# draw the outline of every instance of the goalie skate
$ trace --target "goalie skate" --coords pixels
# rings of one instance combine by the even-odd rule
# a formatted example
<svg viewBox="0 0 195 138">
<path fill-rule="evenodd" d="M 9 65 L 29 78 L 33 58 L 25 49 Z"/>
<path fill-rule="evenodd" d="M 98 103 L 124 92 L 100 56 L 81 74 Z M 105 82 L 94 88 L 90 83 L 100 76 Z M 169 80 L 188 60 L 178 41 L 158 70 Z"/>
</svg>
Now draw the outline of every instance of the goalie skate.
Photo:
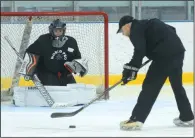
<svg viewBox="0 0 195 138">
<path fill-rule="evenodd" d="M 193 127 L 194 123 L 192 122 L 195 120 L 187 121 L 183 121 L 178 118 L 175 118 L 173 121 L 173 122 L 176 126 L 185 127 Z"/>
<path fill-rule="evenodd" d="M 126 120 L 127 121 L 122 121 L 120 124 L 120 129 L 123 130 L 130 131 L 137 130 L 141 130 L 141 129 L 143 125 L 143 123 L 138 121 Z"/>
</svg>

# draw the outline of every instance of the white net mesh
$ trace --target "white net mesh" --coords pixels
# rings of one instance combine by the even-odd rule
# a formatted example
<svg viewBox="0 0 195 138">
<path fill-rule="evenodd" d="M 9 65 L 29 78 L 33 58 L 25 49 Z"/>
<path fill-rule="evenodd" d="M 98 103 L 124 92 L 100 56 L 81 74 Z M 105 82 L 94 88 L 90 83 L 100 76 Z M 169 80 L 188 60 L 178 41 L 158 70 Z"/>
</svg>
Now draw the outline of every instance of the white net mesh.
<svg viewBox="0 0 195 138">
<path fill-rule="evenodd" d="M 89 69 L 88 75 L 83 78 L 76 77 L 77 83 L 82 83 L 93 84 L 99 86 L 105 86 L 105 54 L 104 56 L 105 50 L 104 28 L 105 26 L 104 21 L 104 17 L 101 15 L 71 16 L 59 16 L 32 16 L 32 30 L 30 34 L 30 39 L 29 44 L 31 44 L 41 35 L 48 32 L 48 27 L 51 22 L 55 19 L 60 19 L 65 22 L 66 22 L 67 26 L 66 35 L 74 37 L 77 41 L 82 57 L 88 59 Z M 2 20 L 1 23 L 1 91 L 5 91 L 10 89 L 12 82 L 12 80 L 16 66 L 17 60 L 17 56 L 6 40 L 3 38 L 7 35 L 9 39 L 13 44 L 15 48 L 18 52 L 22 50 L 21 47 L 21 43 L 24 30 L 26 23 L 30 16 L 4 16 L 0 15 Z M 21 79 L 20 80 L 19 85 L 31 85 Z"/>
</svg>

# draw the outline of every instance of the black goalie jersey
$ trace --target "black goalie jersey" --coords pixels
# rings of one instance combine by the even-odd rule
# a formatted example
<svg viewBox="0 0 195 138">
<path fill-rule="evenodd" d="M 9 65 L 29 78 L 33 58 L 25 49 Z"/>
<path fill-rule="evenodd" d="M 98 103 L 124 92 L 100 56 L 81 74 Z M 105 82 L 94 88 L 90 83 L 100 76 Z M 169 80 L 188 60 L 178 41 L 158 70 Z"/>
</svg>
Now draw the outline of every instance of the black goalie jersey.
<svg viewBox="0 0 195 138">
<path fill-rule="evenodd" d="M 43 84 L 48 85 L 63 85 L 67 83 L 68 77 L 71 77 L 70 81 L 71 79 L 72 81 L 72 76 L 68 70 L 64 67 L 64 63 L 67 61 L 71 61 L 75 59 L 79 59 L 81 58 L 81 54 L 78 47 L 77 42 L 73 37 L 68 36 L 67 35 L 65 39 L 66 41 L 62 47 L 61 48 L 57 48 L 52 46 L 52 41 L 53 41 L 51 36 L 48 32 L 48 34 L 41 35 L 36 41 L 27 48 L 26 52 L 38 55 L 40 56 L 36 71 L 37 74 Z M 63 80 L 67 82 L 58 82 L 59 80 Z M 50 83 L 48 79 L 53 79 L 52 83 L 51 81 Z"/>
</svg>

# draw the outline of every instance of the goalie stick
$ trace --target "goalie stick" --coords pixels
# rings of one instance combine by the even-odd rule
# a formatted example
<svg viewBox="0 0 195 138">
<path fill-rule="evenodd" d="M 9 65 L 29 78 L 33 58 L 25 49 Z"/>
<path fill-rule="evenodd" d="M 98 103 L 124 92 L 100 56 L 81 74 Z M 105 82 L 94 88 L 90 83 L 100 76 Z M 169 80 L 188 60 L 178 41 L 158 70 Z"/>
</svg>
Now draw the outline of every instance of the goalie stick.
<svg viewBox="0 0 195 138">
<path fill-rule="evenodd" d="M 22 57 L 23 54 L 24 56 L 25 50 L 27 47 L 29 43 L 30 39 L 30 37 L 32 29 L 32 17 L 30 16 L 27 21 L 24 29 L 22 38 L 19 50 L 18 52 L 21 57 Z M 9 91 L 10 94 L 13 95 L 13 88 L 18 85 L 19 80 L 20 76 L 20 74 L 18 73 L 22 64 L 20 59 L 18 57 L 16 63 L 16 64 L 13 77 L 12 79 L 12 83 L 10 88 Z"/>
<path fill-rule="evenodd" d="M 44 86 L 41 82 L 36 74 L 35 73 L 32 79 L 33 82 L 43 97 L 50 107 L 54 108 L 59 107 L 65 107 L 72 106 L 72 104 L 59 103 L 55 103 L 55 102 L 48 92 Z M 20 60 L 23 61 L 23 59 L 14 47 L 12 43 L 9 39 L 8 36 L 4 36 L 4 38 L 8 43 L 10 46 L 14 51 L 17 55 Z"/>
<path fill-rule="evenodd" d="M 100 95 L 92 100 L 88 103 L 84 105 L 84 106 L 77 110 L 76 111 L 67 113 L 68 112 L 64 113 L 66 112 L 55 112 L 51 114 L 51 118 L 67 117 L 71 117 L 74 116 L 80 112 L 84 109 L 86 108 L 93 103 L 98 100 L 103 96 L 104 96 L 105 93 L 108 92 L 120 84 L 120 83 L 124 80 L 122 79 L 115 84 L 109 88 L 104 91 L 103 94 Z M 145 65 L 151 61 L 152 60 L 148 60 L 142 64 L 141 67 L 145 66 Z"/>
</svg>

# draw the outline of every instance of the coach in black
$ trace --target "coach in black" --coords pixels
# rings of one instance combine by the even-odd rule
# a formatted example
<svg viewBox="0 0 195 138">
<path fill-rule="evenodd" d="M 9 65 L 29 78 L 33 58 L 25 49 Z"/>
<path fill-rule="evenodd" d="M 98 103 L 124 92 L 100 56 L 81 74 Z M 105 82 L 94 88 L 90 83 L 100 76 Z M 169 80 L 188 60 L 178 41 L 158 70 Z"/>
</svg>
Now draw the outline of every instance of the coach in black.
<svg viewBox="0 0 195 138">
<path fill-rule="evenodd" d="M 142 90 L 139 95 L 137 102 L 132 112 L 132 115 L 129 120 L 124 121 L 120 123 L 120 128 L 123 130 L 132 130 L 141 129 L 143 124 L 150 112 L 163 85 L 168 76 L 176 99 L 178 109 L 180 113 L 179 117 L 174 119 L 174 124 L 178 126 L 186 126 L 193 127 L 193 122 L 194 116 L 185 90 L 182 83 L 182 71 L 185 49 L 180 39 L 176 33 L 176 29 L 158 19 L 137 20 L 130 16 L 123 16 L 119 22 L 119 28 L 117 33 L 122 32 L 123 36 L 128 36 L 134 47 L 134 53 L 130 62 L 124 65 L 122 74 L 123 84 L 127 84 L 131 80 L 135 80 L 143 59 L 146 55 L 147 58 L 153 60 L 149 68 L 142 86 Z"/>
</svg>

